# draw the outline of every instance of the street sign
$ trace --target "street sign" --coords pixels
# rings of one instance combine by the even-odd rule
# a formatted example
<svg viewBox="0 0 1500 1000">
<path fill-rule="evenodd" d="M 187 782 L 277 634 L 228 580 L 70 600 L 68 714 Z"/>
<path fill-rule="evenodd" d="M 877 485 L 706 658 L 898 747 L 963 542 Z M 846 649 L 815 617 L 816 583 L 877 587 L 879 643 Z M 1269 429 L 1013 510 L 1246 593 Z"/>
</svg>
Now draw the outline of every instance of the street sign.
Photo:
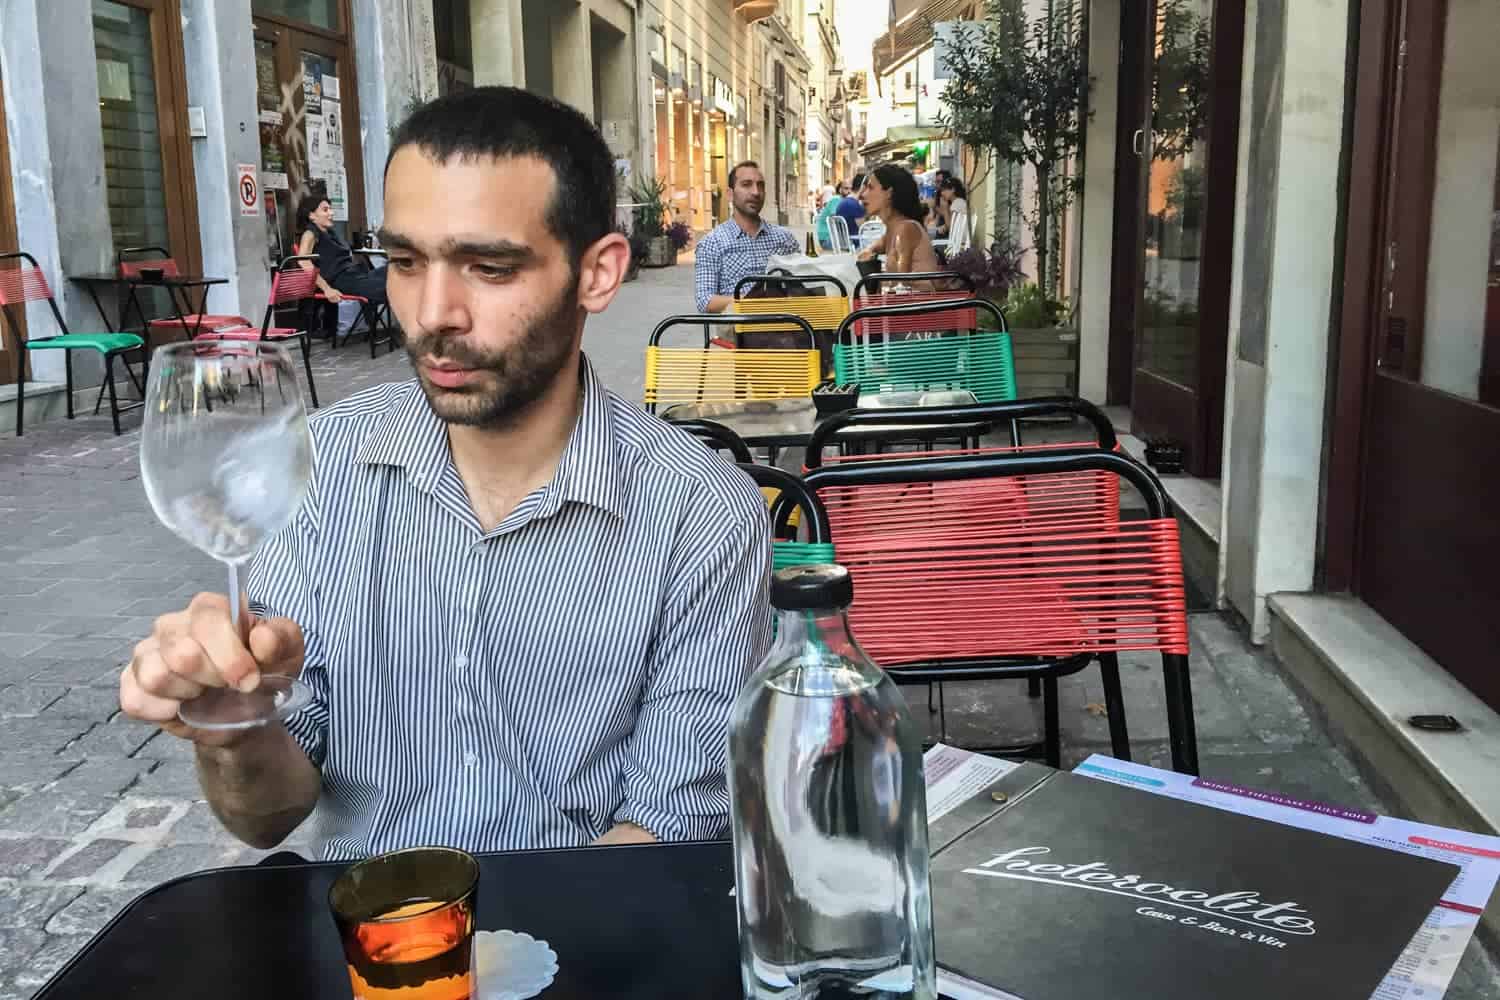
<svg viewBox="0 0 1500 1000">
<path fill-rule="evenodd" d="M 235 193 L 239 206 L 239 215 L 247 217 L 258 217 L 261 211 L 258 175 L 258 169 L 255 164 L 237 164 L 237 178 L 235 186 Z"/>
</svg>

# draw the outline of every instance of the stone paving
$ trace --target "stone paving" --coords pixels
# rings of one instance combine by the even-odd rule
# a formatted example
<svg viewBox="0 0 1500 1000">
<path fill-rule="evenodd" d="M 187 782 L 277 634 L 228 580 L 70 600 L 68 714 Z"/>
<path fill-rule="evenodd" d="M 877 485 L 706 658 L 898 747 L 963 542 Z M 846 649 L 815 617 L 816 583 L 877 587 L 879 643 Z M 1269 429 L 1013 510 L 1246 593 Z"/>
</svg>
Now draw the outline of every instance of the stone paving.
<svg viewBox="0 0 1500 1000">
<path fill-rule="evenodd" d="M 221 569 L 162 529 L 148 507 L 137 472 L 138 416 L 131 414 L 121 437 L 111 435 L 107 416 L 36 425 L 20 440 L 0 435 L 0 711 L 0 1000 L 27 998 L 128 902 L 155 884 L 193 871 L 257 861 L 262 855 L 224 834 L 199 793 L 189 746 L 118 715 L 117 677 L 135 641 L 147 634 L 155 615 L 179 608 L 199 589 L 222 589 Z M 1216 614 L 1193 614 L 1194 692 L 1204 774 L 1346 805 L 1389 811 L 1389 803 L 1270 660 Z M 654 321 L 667 313 L 692 311 L 691 268 L 644 271 L 606 315 L 590 319 L 585 346 L 605 381 L 628 398 L 641 398 L 641 349 Z M 1039 709 L 1016 685 L 948 685 L 944 693 L 948 737 L 955 742 L 1014 741 L 1037 733 Z M 1152 657 L 1122 657 L 1122 676 L 1136 759 L 1165 766 L 1167 756 L 1158 664 Z M 401 353 L 370 359 L 358 342 L 336 353 L 320 348 L 314 366 L 324 404 L 370 385 L 410 373 Z M 1060 685 L 1066 764 L 1109 746 L 1096 675 L 1091 669 Z M 1498 969 L 1478 944 L 1471 947 L 1449 996 L 1466 1000 L 1500 1000 Z M 921 689 L 911 689 L 917 717 L 931 721 Z M 299 830 L 287 846 L 306 852 L 305 834 Z"/>
</svg>

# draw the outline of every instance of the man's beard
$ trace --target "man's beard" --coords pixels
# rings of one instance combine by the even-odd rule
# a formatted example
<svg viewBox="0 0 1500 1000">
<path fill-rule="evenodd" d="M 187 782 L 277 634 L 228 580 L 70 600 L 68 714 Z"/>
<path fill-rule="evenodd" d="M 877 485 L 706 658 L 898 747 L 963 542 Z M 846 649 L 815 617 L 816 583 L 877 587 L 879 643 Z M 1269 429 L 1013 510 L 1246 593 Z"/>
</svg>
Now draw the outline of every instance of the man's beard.
<svg viewBox="0 0 1500 1000">
<path fill-rule="evenodd" d="M 753 203 L 747 202 L 742 204 L 736 203 L 735 206 L 741 214 L 750 219 L 759 219 L 764 206 L 762 205 L 752 207 Z"/>
<path fill-rule="evenodd" d="M 549 390 L 573 354 L 573 338 L 577 307 L 573 285 L 566 286 L 555 304 L 532 319 L 517 340 L 499 351 L 485 352 L 462 337 L 439 334 L 408 336 L 405 347 L 420 376 L 420 360 L 447 361 L 488 374 L 470 384 L 451 389 L 429 384 L 425 378 L 419 378 L 432 411 L 445 423 L 490 428 L 509 426 Z"/>
</svg>

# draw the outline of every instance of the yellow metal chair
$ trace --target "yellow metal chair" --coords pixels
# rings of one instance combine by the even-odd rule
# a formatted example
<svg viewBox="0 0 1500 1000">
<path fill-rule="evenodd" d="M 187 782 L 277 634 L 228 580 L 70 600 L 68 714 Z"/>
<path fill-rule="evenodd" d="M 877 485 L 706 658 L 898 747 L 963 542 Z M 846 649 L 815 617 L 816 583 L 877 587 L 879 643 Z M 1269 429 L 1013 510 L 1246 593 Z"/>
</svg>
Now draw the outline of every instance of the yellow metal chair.
<svg viewBox="0 0 1500 1000">
<path fill-rule="evenodd" d="M 800 316 L 781 312 L 747 318 L 721 314 L 681 315 L 666 318 L 654 328 L 646 348 L 644 400 L 647 411 L 655 413 L 659 405 L 809 398 L 820 380 L 822 362 L 812 327 Z M 710 333 L 714 326 L 800 332 L 796 347 L 738 348 L 717 342 Z M 662 336 L 670 327 L 702 327 L 702 347 L 662 347 Z"/>
<path fill-rule="evenodd" d="M 780 273 L 745 277 L 736 284 L 731 308 L 736 314 L 750 316 L 784 313 L 802 317 L 815 332 L 817 345 L 822 353 L 826 376 L 832 374 L 831 365 L 833 334 L 851 310 L 851 299 L 842 282 L 830 275 L 792 275 Z M 791 327 L 753 327 L 755 333 L 791 332 Z M 830 294 L 822 294 L 821 285 L 832 285 Z M 752 297 L 746 294 L 760 288 L 763 295 Z M 736 334 L 747 332 L 744 328 L 736 327 Z M 814 290 L 821 294 L 800 294 Z"/>
</svg>

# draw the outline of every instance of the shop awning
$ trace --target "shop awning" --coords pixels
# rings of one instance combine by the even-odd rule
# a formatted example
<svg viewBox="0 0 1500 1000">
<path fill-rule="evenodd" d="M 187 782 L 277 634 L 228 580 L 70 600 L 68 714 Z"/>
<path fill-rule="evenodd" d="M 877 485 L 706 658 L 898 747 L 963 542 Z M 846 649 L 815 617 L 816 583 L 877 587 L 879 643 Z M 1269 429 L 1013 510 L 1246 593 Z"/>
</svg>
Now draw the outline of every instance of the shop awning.
<svg viewBox="0 0 1500 1000">
<path fill-rule="evenodd" d="M 866 157 L 885 155 L 901 150 L 917 142 L 929 142 L 950 138 L 950 133 L 945 127 L 933 125 L 902 125 L 889 128 L 884 137 L 868 143 L 859 149 L 860 155 Z"/>
</svg>

